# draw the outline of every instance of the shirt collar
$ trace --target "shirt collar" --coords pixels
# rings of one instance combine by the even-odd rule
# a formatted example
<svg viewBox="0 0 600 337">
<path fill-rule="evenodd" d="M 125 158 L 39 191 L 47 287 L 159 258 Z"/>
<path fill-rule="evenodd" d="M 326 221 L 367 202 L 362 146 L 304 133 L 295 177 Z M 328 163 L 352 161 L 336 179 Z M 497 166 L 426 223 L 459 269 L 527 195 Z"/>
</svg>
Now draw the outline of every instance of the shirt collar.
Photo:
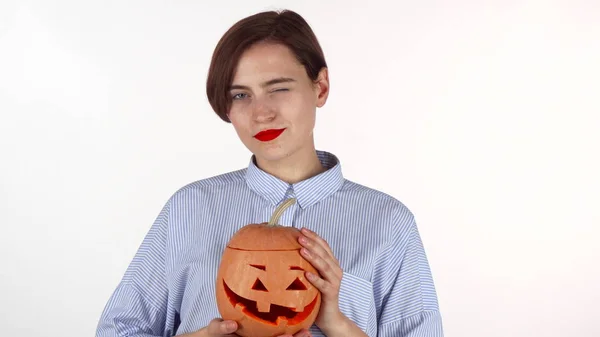
<svg viewBox="0 0 600 337">
<path fill-rule="evenodd" d="M 322 165 L 327 170 L 319 174 L 294 184 L 290 184 L 260 169 L 255 163 L 255 156 L 252 156 L 245 176 L 248 187 L 267 200 L 273 205 L 277 205 L 285 199 L 291 197 L 295 197 L 300 208 L 304 209 L 326 198 L 341 188 L 344 181 L 340 163 L 336 156 L 328 152 L 316 150 L 316 153 Z"/>
</svg>

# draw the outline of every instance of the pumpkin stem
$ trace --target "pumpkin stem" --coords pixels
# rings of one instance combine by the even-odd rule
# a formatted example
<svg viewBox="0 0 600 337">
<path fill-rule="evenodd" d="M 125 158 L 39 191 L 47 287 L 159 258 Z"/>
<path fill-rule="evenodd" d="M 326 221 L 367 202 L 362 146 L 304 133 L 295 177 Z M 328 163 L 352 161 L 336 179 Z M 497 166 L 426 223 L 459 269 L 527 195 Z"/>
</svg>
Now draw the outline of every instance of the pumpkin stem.
<svg viewBox="0 0 600 337">
<path fill-rule="evenodd" d="M 276 208 L 271 218 L 268 223 L 268 226 L 275 226 L 277 225 L 280 218 L 286 209 L 296 202 L 296 198 L 290 198 L 285 201 L 279 206 Z"/>
</svg>

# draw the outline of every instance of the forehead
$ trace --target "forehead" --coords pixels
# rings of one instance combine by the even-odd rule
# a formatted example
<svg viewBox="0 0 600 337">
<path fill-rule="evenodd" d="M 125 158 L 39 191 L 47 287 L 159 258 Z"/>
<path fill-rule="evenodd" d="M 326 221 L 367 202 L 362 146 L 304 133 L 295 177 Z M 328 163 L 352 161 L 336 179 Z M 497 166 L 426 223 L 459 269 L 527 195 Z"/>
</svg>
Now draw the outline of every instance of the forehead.
<svg viewBox="0 0 600 337">
<path fill-rule="evenodd" d="M 266 43 L 262 42 L 254 45 L 244 52 L 241 56 L 236 69 L 233 80 L 234 84 L 247 84 L 264 81 L 272 78 L 281 76 L 292 77 L 299 81 L 302 75 L 306 76 L 304 68 L 298 61 L 292 51 L 287 46 L 280 44 Z"/>
</svg>

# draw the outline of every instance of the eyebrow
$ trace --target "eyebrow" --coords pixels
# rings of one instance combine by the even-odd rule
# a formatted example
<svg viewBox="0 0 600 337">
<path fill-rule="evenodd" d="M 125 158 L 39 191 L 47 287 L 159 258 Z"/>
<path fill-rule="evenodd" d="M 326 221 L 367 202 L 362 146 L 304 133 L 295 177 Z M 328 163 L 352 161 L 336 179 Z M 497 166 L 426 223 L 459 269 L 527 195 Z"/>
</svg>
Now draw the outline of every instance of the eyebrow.
<svg viewBox="0 0 600 337">
<path fill-rule="evenodd" d="M 277 84 L 284 83 L 296 82 L 296 80 L 292 78 L 285 77 L 282 77 L 278 78 L 272 79 L 261 84 L 261 87 L 264 88 L 273 85 Z M 247 86 L 241 85 L 233 85 L 231 86 L 230 86 L 229 90 L 241 89 L 246 90 L 251 89 Z"/>
</svg>

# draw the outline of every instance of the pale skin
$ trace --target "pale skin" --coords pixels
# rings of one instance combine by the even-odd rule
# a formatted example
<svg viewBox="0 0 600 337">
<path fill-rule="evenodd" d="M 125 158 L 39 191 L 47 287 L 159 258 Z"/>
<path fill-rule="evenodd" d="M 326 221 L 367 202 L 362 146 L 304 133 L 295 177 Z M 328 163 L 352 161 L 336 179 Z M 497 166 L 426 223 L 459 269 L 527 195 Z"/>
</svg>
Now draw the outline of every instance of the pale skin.
<svg viewBox="0 0 600 337">
<path fill-rule="evenodd" d="M 229 113 L 229 117 L 241 141 L 255 155 L 257 166 L 266 172 L 288 183 L 295 183 L 322 173 L 324 170 L 316 154 L 313 135 L 317 109 L 326 103 L 329 92 L 329 81 L 327 68 L 322 68 L 316 81 L 312 81 L 308 76 L 305 69 L 287 47 L 279 44 L 259 43 L 248 49 L 242 56 L 237 66 L 230 93 L 233 100 Z M 320 275 L 306 272 L 306 277 L 322 294 L 321 307 L 315 323 L 327 337 L 366 337 L 366 334 L 339 310 L 339 291 L 343 273 L 339 263 L 326 241 L 310 230 L 303 228 L 298 241 L 303 246 L 301 253 L 307 261 L 313 265 Z M 181 336 L 188 337 L 236 336 L 237 323 L 215 318 L 208 326 L 196 332 Z M 278 138 L 268 142 L 261 142 L 253 137 L 261 130 L 286 128 Z M 283 335 L 279 337 L 307 337 L 312 335 L 306 329 L 293 335 Z"/>
</svg>

